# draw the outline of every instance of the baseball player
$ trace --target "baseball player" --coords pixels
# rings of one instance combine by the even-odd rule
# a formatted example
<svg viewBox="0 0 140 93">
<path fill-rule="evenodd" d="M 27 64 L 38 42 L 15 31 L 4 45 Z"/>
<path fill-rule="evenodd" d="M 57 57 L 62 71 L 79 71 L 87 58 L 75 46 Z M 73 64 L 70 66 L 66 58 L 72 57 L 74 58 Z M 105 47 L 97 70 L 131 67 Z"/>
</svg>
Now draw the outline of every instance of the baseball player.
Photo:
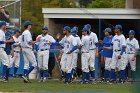
<svg viewBox="0 0 140 93">
<path fill-rule="evenodd" d="M 78 49 L 73 52 L 72 65 L 72 78 L 76 77 L 77 75 L 76 71 L 77 69 L 77 61 L 78 57 L 79 49 Z M 77 42 L 78 46 L 81 46 L 81 42 L 80 38 L 77 34 L 78 30 L 78 27 L 74 27 L 71 29 L 71 33 L 75 38 Z"/>
<path fill-rule="evenodd" d="M 135 81 L 135 77 L 136 65 L 136 60 L 137 52 L 139 48 L 139 44 L 137 40 L 134 36 L 135 35 L 135 31 L 134 30 L 130 30 L 128 34 L 129 34 L 129 38 L 127 38 L 126 43 L 126 48 L 127 60 L 130 64 L 131 68 L 131 75 L 132 81 Z"/>
<path fill-rule="evenodd" d="M 127 67 L 123 64 L 125 64 L 125 52 L 126 44 L 126 40 L 123 34 L 122 33 L 122 26 L 120 25 L 116 25 L 115 28 L 115 33 L 116 35 L 114 36 L 112 40 L 113 48 L 113 52 L 112 61 L 110 67 L 111 65 L 110 80 L 111 85 L 114 81 L 115 79 L 115 70 L 118 70 L 119 72 L 119 81 L 122 83 L 124 83 L 125 77 L 125 67 Z"/>
<path fill-rule="evenodd" d="M 103 53 L 102 53 L 104 57 L 105 61 L 105 65 L 104 78 L 105 83 L 107 80 L 108 79 L 109 79 L 110 70 L 110 66 L 112 59 L 113 50 L 112 49 L 112 41 L 113 35 L 112 37 L 112 32 L 111 28 L 106 28 L 104 31 L 105 36 L 103 40 Z"/>
<path fill-rule="evenodd" d="M 49 55 L 49 51 L 51 43 L 54 43 L 55 41 L 55 40 L 52 36 L 48 35 L 48 27 L 44 27 L 42 30 L 42 34 L 37 37 L 38 38 L 40 38 L 38 44 L 39 48 L 38 53 L 38 63 L 40 71 L 40 77 L 41 77 L 39 82 L 46 82 L 47 74 L 48 76 L 48 65 Z"/>
<path fill-rule="evenodd" d="M 15 28 L 14 31 L 13 40 L 14 38 L 13 48 L 14 46 L 14 56 L 15 57 L 11 58 L 10 65 L 10 69 L 14 63 L 14 72 L 13 76 L 16 77 L 16 74 L 19 67 L 20 59 L 20 50 L 21 50 L 20 46 L 21 36 L 20 37 L 21 30 L 19 28 Z"/>
<path fill-rule="evenodd" d="M 91 32 L 91 26 L 92 25 L 88 24 L 84 26 L 87 28 L 88 28 L 88 33 L 90 37 L 90 51 L 89 49 L 90 58 L 89 62 L 90 66 L 91 75 L 93 79 L 92 81 L 95 81 L 95 57 L 98 57 L 98 49 L 97 45 L 98 41 L 97 35 L 95 33 Z"/>
<path fill-rule="evenodd" d="M 70 82 L 71 77 L 72 65 L 72 55 L 73 57 L 72 52 L 77 49 L 77 43 L 75 39 L 71 34 L 71 28 L 69 26 L 65 26 L 63 29 L 63 34 L 65 35 L 63 39 L 62 37 L 62 39 L 59 43 L 64 46 L 64 49 L 61 51 L 63 54 L 60 62 L 62 71 L 65 72 L 65 84 L 71 83 Z"/>
<path fill-rule="evenodd" d="M 32 49 L 32 44 L 36 43 L 38 41 L 33 41 L 32 38 L 31 32 L 30 31 L 32 27 L 32 23 L 29 21 L 25 21 L 24 23 L 24 27 L 25 29 L 21 36 L 21 40 L 22 38 L 21 42 L 21 46 L 24 60 L 24 75 L 22 77 L 26 83 L 27 83 L 31 82 L 27 79 L 27 77 L 29 74 L 37 65 L 36 59 L 34 53 Z M 29 61 L 31 63 L 31 67 L 29 69 Z"/>
<path fill-rule="evenodd" d="M 4 82 L 8 82 L 7 79 L 8 77 L 7 71 L 10 64 L 8 56 L 5 51 L 4 49 L 6 46 L 5 42 L 6 43 L 8 43 L 12 41 L 12 39 L 8 40 L 6 40 L 5 36 L 6 26 L 6 22 L 5 21 L 1 21 L 0 24 L 0 59 L 3 65 L 2 72 L 2 80 L 0 81 Z M 5 77 L 6 75 L 7 77 Z"/>
<path fill-rule="evenodd" d="M 90 36 L 88 34 L 88 28 L 86 27 L 85 26 L 82 30 L 82 34 L 83 36 L 81 40 L 82 44 L 81 51 L 82 55 L 81 53 L 81 58 L 82 70 L 83 72 L 81 84 L 86 83 L 90 82 L 89 81 L 89 76 L 90 78 L 89 74 L 90 76 L 89 72 L 89 68 L 90 62 L 89 64 L 90 54 L 89 53 L 90 49 L 89 51 L 90 47 Z"/>
<path fill-rule="evenodd" d="M 9 63 L 11 60 L 11 58 L 15 57 L 14 56 L 14 49 L 12 45 L 14 42 L 14 40 L 13 40 L 11 31 L 8 29 L 6 29 L 5 36 L 6 40 L 10 40 L 10 42 L 7 42 L 6 45 L 5 49 L 7 56 L 8 54 Z M 10 67 L 10 62 L 9 65 L 9 66 L 8 66 L 6 71 L 5 80 L 8 81 L 9 73 Z"/>
</svg>

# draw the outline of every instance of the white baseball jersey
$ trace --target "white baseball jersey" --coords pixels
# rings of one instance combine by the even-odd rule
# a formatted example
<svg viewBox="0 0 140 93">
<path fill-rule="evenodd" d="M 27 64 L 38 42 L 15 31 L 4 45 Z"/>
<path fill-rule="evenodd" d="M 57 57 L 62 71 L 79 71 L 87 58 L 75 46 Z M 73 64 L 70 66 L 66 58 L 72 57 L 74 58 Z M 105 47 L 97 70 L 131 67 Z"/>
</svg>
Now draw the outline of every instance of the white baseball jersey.
<svg viewBox="0 0 140 93">
<path fill-rule="evenodd" d="M 15 43 L 12 45 L 15 45 L 20 44 L 21 38 L 21 36 L 18 37 L 18 38 L 14 36 L 13 37 Z M 15 46 L 14 51 L 20 51 L 20 47 L 16 47 Z"/>
<path fill-rule="evenodd" d="M 87 34 L 86 36 L 83 36 L 81 40 L 82 44 L 81 52 L 86 53 L 90 52 L 89 51 L 90 45 L 90 38 Z"/>
<path fill-rule="evenodd" d="M 71 49 L 72 51 L 73 46 L 76 46 L 77 44 L 76 40 L 75 40 L 74 36 L 70 35 L 67 37 L 66 35 L 59 43 L 64 46 L 64 50 L 63 48 L 64 52 L 65 53 L 66 53 L 70 51 Z"/>
<path fill-rule="evenodd" d="M 39 47 L 39 51 L 40 50 L 50 49 L 50 45 L 48 45 L 49 42 L 54 43 L 55 41 L 55 39 L 51 36 L 47 34 L 45 36 L 41 35 L 40 35 L 36 38 L 41 37 L 40 41 L 38 43 Z"/>
<path fill-rule="evenodd" d="M 90 37 L 90 49 L 95 49 L 96 47 L 96 45 L 94 44 L 98 43 L 98 39 L 96 34 L 92 32 L 91 31 L 89 35 Z"/>
<path fill-rule="evenodd" d="M 123 34 L 119 35 L 115 35 L 112 40 L 113 47 L 113 51 L 117 50 L 121 50 L 123 46 L 126 46 L 126 40 Z"/>
<path fill-rule="evenodd" d="M 134 37 L 131 41 L 129 38 L 127 38 L 126 43 L 126 53 L 130 53 L 130 54 L 134 53 L 132 54 L 137 53 L 135 52 L 139 49 L 139 45 L 138 42 Z"/>
<path fill-rule="evenodd" d="M 0 41 L 5 41 L 5 35 L 4 31 L 0 30 Z M 1 47 L 5 48 L 5 44 L 0 44 L 0 48 Z"/>
<path fill-rule="evenodd" d="M 21 46 L 24 47 L 32 48 L 32 45 L 28 44 L 28 43 L 32 41 L 32 36 L 30 31 L 29 30 L 25 30 L 22 34 Z"/>
<path fill-rule="evenodd" d="M 77 42 L 77 46 L 78 44 L 79 46 L 83 44 L 82 43 L 79 36 L 77 34 L 74 38 L 75 38 Z M 79 51 L 79 49 L 77 49 L 73 52 L 78 53 Z"/>
</svg>

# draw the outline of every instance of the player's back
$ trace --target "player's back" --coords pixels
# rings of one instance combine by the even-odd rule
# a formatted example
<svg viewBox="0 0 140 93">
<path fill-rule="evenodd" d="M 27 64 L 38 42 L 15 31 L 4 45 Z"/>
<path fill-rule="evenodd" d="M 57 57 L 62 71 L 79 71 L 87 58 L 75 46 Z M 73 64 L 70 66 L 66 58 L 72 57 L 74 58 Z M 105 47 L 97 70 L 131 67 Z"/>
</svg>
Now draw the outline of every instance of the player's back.
<svg viewBox="0 0 140 93">
<path fill-rule="evenodd" d="M 22 34 L 21 46 L 23 47 L 27 47 L 32 48 L 32 45 L 28 44 L 31 40 L 32 42 L 32 37 L 30 31 L 29 30 L 25 30 Z"/>
</svg>

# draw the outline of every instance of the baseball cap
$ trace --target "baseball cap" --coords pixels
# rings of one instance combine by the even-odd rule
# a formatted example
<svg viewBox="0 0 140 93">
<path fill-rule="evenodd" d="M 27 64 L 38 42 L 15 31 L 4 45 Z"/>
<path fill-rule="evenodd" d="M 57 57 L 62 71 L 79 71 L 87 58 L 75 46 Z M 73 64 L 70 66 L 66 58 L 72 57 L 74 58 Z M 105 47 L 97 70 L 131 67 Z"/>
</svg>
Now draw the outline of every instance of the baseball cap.
<svg viewBox="0 0 140 93">
<path fill-rule="evenodd" d="M 87 27 L 89 30 L 91 27 L 91 25 L 90 24 L 86 24 L 85 27 Z"/>
<path fill-rule="evenodd" d="M 21 33 L 21 30 L 19 28 L 15 28 L 14 31 L 14 33 L 19 32 L 17 33 Z"/>
<path fill-rule="evenodd" d="M 134 30 L 130 30 L 128 34 L 131 35 L 135 35 L 135 31 Z"/>
<path fill-rule="evenodd" d="M 32 25 L 32 22 L 30 21 L 25 21 L 24 24 L 24 26 Z"/>
<path fill-rule="evenodd" d="M 115 26 L 115 29 L 119 29 L 122 30 L 122 25 L 119 24 Z"/>
<path fill-rule="evenodd" d="M 103 31 L 106 32 L 112 32 L 111 28 L 107 28 Z"/>
<path fill-rule="evenodd" d="M 0 21 L 0 27 L 4 25 L 6 26 L 6 22 L 4 21 Z"/>
<path fill-rule="evenodd" d="M 68 26 L 66 26 L 62 29 L 64 30 L 71 31 L 71 28 Z"/>
<path fill-rule="evenodd" d="M 89 28 L 85 27 L 80 31 L 85 32 L 89 30 L 87 29 Z"/>
<path fill-rule="evenodd" d="M 48 27 L 46 26 L 41 29 L 43 30 L 48 30 Z"/>
<path fill-rule="evenodd" d="M 74 26 L 71 30 L 71 33 L 75 33 L 78 32 L 78 27 Z"/>
</svg>

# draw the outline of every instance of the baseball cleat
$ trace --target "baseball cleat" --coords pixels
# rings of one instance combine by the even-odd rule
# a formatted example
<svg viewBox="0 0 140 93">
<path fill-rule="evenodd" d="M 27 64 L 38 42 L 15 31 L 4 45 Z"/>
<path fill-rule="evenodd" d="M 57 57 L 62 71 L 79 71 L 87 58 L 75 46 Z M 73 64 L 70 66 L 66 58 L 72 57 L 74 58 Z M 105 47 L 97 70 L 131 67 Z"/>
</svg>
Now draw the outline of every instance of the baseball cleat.
<svg viewBox="0 0 140 93">
<path fill-rule="evenodd" d="M 27 78 L 26 76 L 22 76 L 22 78 L 23 78 L 25 83 L 29 83 L 30 82 Z"/>
</svg>

